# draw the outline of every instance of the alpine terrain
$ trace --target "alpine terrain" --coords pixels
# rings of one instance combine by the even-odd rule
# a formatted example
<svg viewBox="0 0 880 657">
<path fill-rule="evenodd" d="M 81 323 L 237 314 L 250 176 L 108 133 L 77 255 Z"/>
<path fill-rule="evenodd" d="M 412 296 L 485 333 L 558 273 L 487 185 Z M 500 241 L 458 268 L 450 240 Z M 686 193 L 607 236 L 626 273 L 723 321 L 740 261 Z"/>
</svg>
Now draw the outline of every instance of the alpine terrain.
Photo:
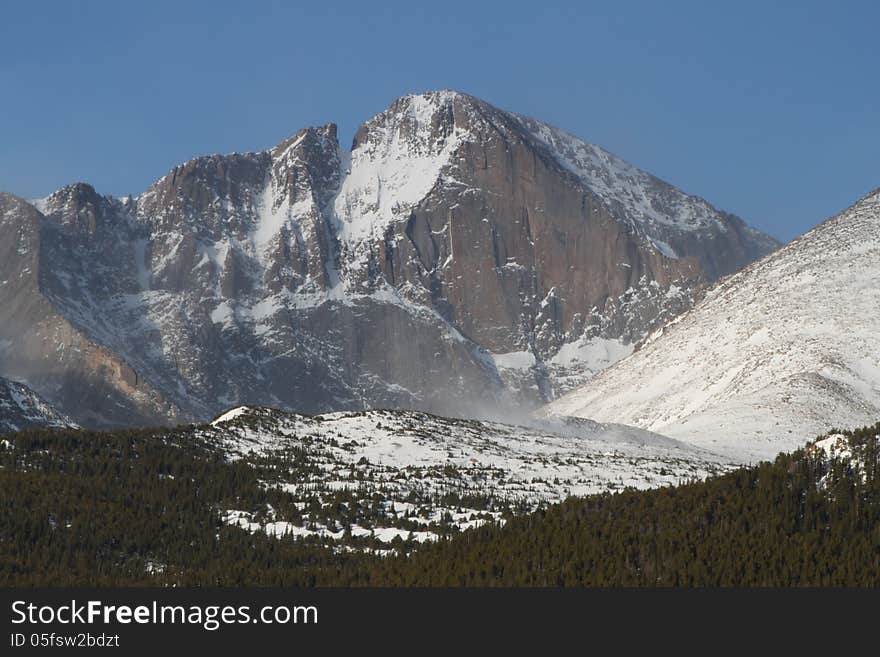
<svg viewBox="0 0 880 657">
<path fill-rule="evenodd" d="M 534 407 L 557 396 L 628 354 L 644 336 L 691 306 L 705 283 L 731 273 L 777 247 L 777 242 L 738 219 L 641 171 L 601 149 L 536 120 L 509 113 L 462 93 L 443 91 L 403 97 L 359 128 L 349 151 L 338 147 L 335 125 L 306 128 L 267 151 L 198 157 L 173 169 L 136 197 L 116 198 L 77 182 L 34 202 L 0 193 L 0 305 L 0 375 L 25 381 L 79 424 L 95 427 L 202 421 L 239 404 L 265 405 L 305 412 L 382 407 L 419 409 L 468 416 L 508 403 Z"/>
<path fill-rule="evenodd" d="M 407 411 L 342 412 L 311 418 L 260 408 L 238 408 L 207 425 L 106 431 L 37 429 L 6 434 L 0 442 L 0 511 L 0 584 L 7 586 L 410 586 L 876 586 L 880 581 L 880 553 L 877 549 L 880 502 L 880 424 L 831 434 L 770 462 L 732 469 L 685 447 L 641 430 L 585 423 L 583 441 L 562 438 L 550 428 L 529 428 L 437 418 Z M 554 501 L 607 486 L 615 491 Z"/>
<path fill-rule="evenodd" d="M 642 489 L 701 479 L 735 468 L 730 460 L 641 429 L 576 420 L 534 422 L 532 427 L 447 418 L 412 411 L 359 411 L 306 416 L 265 408 L 239 407 L 222 415 L 207 426 L 192 428 L 192 441 L 211 445 L 232 460 L 278 464 L 271 479 L 276 487 L 293 496 L 293 516 L 271 505 L 247 509 L 225 509 L 222 518 L 228 524 L 277 536 L 310 536 L 332 541 L 361 536 L 386 544 L 396 537 L 419 542 L 436 539 L 442 534 L 501 520 L 505 514 L 527 512 L 570 497 L 633 488 Z M 343 495 L 346 509 L 380 507 L 369 528 L 351 514 L 338 515 Z M 315 512 L 311 515 L 300 513 L 304 508 Z"/>
<path fill-rule="evenodd" d="M 819 436 L 833 427 L 848 428 L 874 423 L 880 415 L 880 253 L 880 190 L 876 190 L 842 213 L 830 219 L 778 251 L 715 285 L 692 310 L 653 334 L 639 351 L 547 407 L 546 414 L 573 415 L 639 426 L 743 460 L 763 459 L 801 445 L 804 436 Z"/>
<path fill-rule="evenodd" d="M 76 426 L 71 420 L 57 412 L 54 408 L 32 390 L 20 383 L 0 378 L 0 434 L 33 428 L 72 428 Z"/>
</svg>

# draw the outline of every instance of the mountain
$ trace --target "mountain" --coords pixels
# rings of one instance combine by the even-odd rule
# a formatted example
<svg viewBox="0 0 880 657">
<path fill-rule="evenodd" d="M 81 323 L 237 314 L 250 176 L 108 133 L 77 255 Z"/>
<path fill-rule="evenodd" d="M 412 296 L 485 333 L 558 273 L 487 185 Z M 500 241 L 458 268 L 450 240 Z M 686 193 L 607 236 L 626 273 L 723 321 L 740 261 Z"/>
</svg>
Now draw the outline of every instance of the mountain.
<svg viewBox="0 0 880 657">
<path fill-rule="evenodd" d="M 777 246 L 776 242 L 727 214 L 554 127 L 501 110 L 465 94 L 445 91 L 403 97 L 359 128 L 348 153 L 339 148 L 334 124 L 304 129 L 267 151 L 199 157 L 174 168 L 137 197 L 104 197 L 84 182 L 68 186 L 32 204 L 8 194 L 0 194 L 0 229 L 16 238 L 0 246 L 0 303 L 15 310 L 0 319 L 0 374 L 24 379 L 80 423 L 93 427 L 201 420 L 237 404 L 269 405 L 307 412 L 372 407 L 414 408 L 459 415 L 480 415 L 501 405 L 535 406 L 580 383 L 628 353 L 649 332 L 691 306 L 704 283 L 734 271 Z"/>
<path fill-rule="evenodd" d="M 76 426 L 70 419 L 58 413 L 55 409 L 32 390 L 23 384 L 6 379 L 0 377 L 0 434 L 35 428 L 68 428 Z"/>
<path fill-rule="evenodd" d="M 770 458 L 780 451 L 797 447 L 804 436 L 819 435 L 833 427 L 846 428 L 875 422 L 880 415 L 880 240 L 880 193 L 879 189 L 786 246 L 712 287 L 694 308 L 654 334 L 640 350 L 590 381 L 587 385 L 550 404 L 545 414 L 574 415 L 643 427 L 740 459 Z"/>
</svg>

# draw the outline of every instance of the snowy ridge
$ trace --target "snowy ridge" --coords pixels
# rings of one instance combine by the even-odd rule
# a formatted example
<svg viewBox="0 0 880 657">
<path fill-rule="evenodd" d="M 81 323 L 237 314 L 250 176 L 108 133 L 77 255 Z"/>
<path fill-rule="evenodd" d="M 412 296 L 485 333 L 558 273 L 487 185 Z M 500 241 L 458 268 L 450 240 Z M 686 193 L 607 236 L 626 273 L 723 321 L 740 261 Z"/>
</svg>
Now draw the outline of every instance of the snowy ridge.
<svg viewBox="0 0 880 657">
<path fill-rule="evenodd" d="M 641 426 L 743 460 L 763 459 L 796 447 L 805 436 L 822 434 L 831 427 L 850 428 L 874 423 L 880 416 L 880 270 L 880 190 L 781 249 L 710 289 L 703 300 L 634 354 L 598 376 L 587 385 L 547 406 L 545 414 L 574 415 Z"/>
<path fill-rule="evenodd" d="M 734 466 L 727 459 L 644 430 L 577 419 L 547 421 L 528 427 L 482 421 L 445 418 L 413 411 L 376 411 L 333 413 L 309 417 L 260 407 L 239 407 L 224 413 L 200 431 L 200 437 L 224 450 L 233 460 L 286 454 L 296 449 L 300 475 L 283 476 L 278 486 L 301 497 L 302 504 L 316 495 L 328 503 L 335 491 L 354 491 L 366 501 L 378 491 L 387 510 L 383 527 L 369 531 L 357 526 L 347 528 L 353 536 L 375 535 L 382 543 L 410 533 L 398 525 L 405 518 L 425 526 L 448 516 L 459 530 L 500 519 L 502 509 L 530 510 L 568 497 L 631 487 L 644 488 L 669 485 L 726 471 Z M 340 539 L 346 527 L 292 525 L 273 510 L 266 510 L 259 523 L 252 512 L 230 509 L 225 521 L 252 531 Z M 486 502 L 477 507 L 440 501 L 455 499 L 482 498 Z M 426 530 L 411 537 L 418 541 L 436 539 L 436 534 Z"/>
<path fill-rule="evenodd" d="M 7 433 L 32 428 L 77 428 L 70 419 L 59 413 L 55 409 L 32 390 L 23 384 L 0 377 L 0 433 Z"/>
<path fill-rule="evenodd" d="M 705 475 L 727 465 L 725 458 L 644 430 L 577 419 L 546 421 L 529 428 L 486 421 L 446 418 L 413 411 L 375 411 L 330 413 L 316 416 L 306 416 L 257 407 L 238 407 L 212 421 L 213 435 L 232 457 L 278 450 L 301 443 L 306 435 L 342 461 L 330 472 L 297 484 L 304 486 L 320 482 L 332 484 L 362 458 L 389 472 L 418 468 L 425 471 L 418 484 L 478 493 L 486 491 L 488 471 L 498 471 L 506 483 L 494 485 L 498 496 L 537 503 L 564 499 L 567 495 L 584 495 L 625 486 L 646 487 L 675 483 L 682 478 Z M 458 479 L 441 478 L 431 482 L 429 470 L 449 465 L 463 470 Z M 343 450 L 332 442 L 356 441 L 355 450 Z M 394 477 L 381 478 L 388 484 Z M 555 485 L 553 479 L 565 480 Z"/>
<path fill-rule="evenodd" d="M 706 201 L 698 197 L 689 195 L 624 161 L 601 147 L 588 143 L 562 130 L 528 117 L 518 116 L 519 121 L 536 139 L 543 143 L 558 162 L 605 202 L 619 217 L 644 234 L 664 256 L 678 258 L 675 250 L 661 238 L 669 229 L 682 232 L 699 232 L 714 227 L 722 231 L 727 230 L 727 225 L 721 214 Z"/>
</svg>

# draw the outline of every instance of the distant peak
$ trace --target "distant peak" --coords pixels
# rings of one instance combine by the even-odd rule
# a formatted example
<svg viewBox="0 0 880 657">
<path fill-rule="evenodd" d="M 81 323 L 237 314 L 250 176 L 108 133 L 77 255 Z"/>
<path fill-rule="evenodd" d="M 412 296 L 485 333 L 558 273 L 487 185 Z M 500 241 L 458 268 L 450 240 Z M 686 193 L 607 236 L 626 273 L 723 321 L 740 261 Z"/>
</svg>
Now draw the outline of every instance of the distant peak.
<svg viewBox="0 0 880 657">
<path fill-rule="evenodd" d="M 465 93 L 449 89 L 424 92 L 404 95 L 396 99 L 384 110 L 365 123 L 369 124 L 385 120 L 390 116 L 398 115 L 405 112 L 413 116 L 427 116 L 439 109 L 449 107 L 454 104 L 476 105 L 489 106 L 486 102 Z"/>
<path fill-rule="evenodd" d="M 409 94 L 402 97 L 403 98 L 417 101 L 421 100 L 439 104 L 447 103 L 456 100 L 479 100 L 472 96 L 456 90 L 450 89 L 441 89 L 439 90 L 427 91 L 419 93 Z"/>
<path fill-rule="evenodd" d="M 61 210 L 72 212 L 78 212 L 86 207 L 94 211 L 106 201 L 95 189 L 92 185 L 84 182 L 77 182 L 64 186 L 53 192 L 44 199 L 40 200 L 37 207 L 43 214 L 50 215 Z"/>
<path fill-rule="evenodd" d="M 64 186 L 49 195 L 48 199 L 59 198 L 97 199 L 99 195 L 93 186 L 85 182 L 76 182 Z"/>
<path fill-rule="evenodd" d="M 293 135 L 283 140 L 270 150 L 274 157 L 281 154 L 300 144 L 305 144 L 309 139 L 328 140 L 334 144 L 337 144 L 337 125 L 334 123 L 329 123 L 319 126 L 312 126 L 301 129 Z"/>
</svg>

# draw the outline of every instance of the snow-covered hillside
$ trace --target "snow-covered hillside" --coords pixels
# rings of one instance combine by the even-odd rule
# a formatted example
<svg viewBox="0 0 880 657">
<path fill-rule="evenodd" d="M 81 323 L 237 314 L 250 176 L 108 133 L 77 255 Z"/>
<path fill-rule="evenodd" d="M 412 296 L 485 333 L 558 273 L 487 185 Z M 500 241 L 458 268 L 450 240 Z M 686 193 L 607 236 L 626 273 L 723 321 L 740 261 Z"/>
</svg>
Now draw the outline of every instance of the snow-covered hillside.
<svg viewBox="0 0 880 657">
<path fill-rule="evenodd" d="M 0 433 L 5 433 L 32 428 L 56 428 L 75 427 L 74 423 L 68 418 L 59 413 L 47 402 L 25 385 L 8 379 L 0 378 Z"/>
<path fill-rule="evenodd" d="M 266 408 L 240 407 L 221 415 L 208 427 L 197 430 L 199 437 L 222 448 L 231 458 L 281 458 L 278 481 L 268 483 L 294 493 L 302 507 L 338 503 L 334 495 L 340 491 L 353 491 L 360 505 L 381 502 L 383 522 L 369 531 L 359 525 L 349 529 L 355 536 L 373 534 L 386 542 L 399 535 L 406 538 L 417 523 L 416 540 L 428 540 L 436 536 L 437 527 L 429 528 L 444 518 L 459 529 L 500 518 L 504 511 L 524 511 L 574 495 L 582 495 L 631 487 L 644 488 L 671 485 L 721 472 L 734 467 L 727 459 L 644 430 L 577 419 L 544 421 L 532 427 L 446 418 L 410 411 L 374 411 L 303 416 Z M 290 524 L 277 510 L 228 509 L 226 521 L 253 530 L 262 529 L 273 534 L 317 535 L 339 539 L 346 529 L 336 523 L 307 526 Z"/>
<path fill-rule="evenodd" d="M 805 439 L 831 430 L 873 424 L 880 416 L 880 189 L 787 246 L 716 285 L 695 308 L 652 336 L 644 347 L 577 390 L 549 405 L 543 414 L 574 415 L 641 426 L 744 461 L 770 457 L 781 451 L 797 447 Z"/>
</svg>

